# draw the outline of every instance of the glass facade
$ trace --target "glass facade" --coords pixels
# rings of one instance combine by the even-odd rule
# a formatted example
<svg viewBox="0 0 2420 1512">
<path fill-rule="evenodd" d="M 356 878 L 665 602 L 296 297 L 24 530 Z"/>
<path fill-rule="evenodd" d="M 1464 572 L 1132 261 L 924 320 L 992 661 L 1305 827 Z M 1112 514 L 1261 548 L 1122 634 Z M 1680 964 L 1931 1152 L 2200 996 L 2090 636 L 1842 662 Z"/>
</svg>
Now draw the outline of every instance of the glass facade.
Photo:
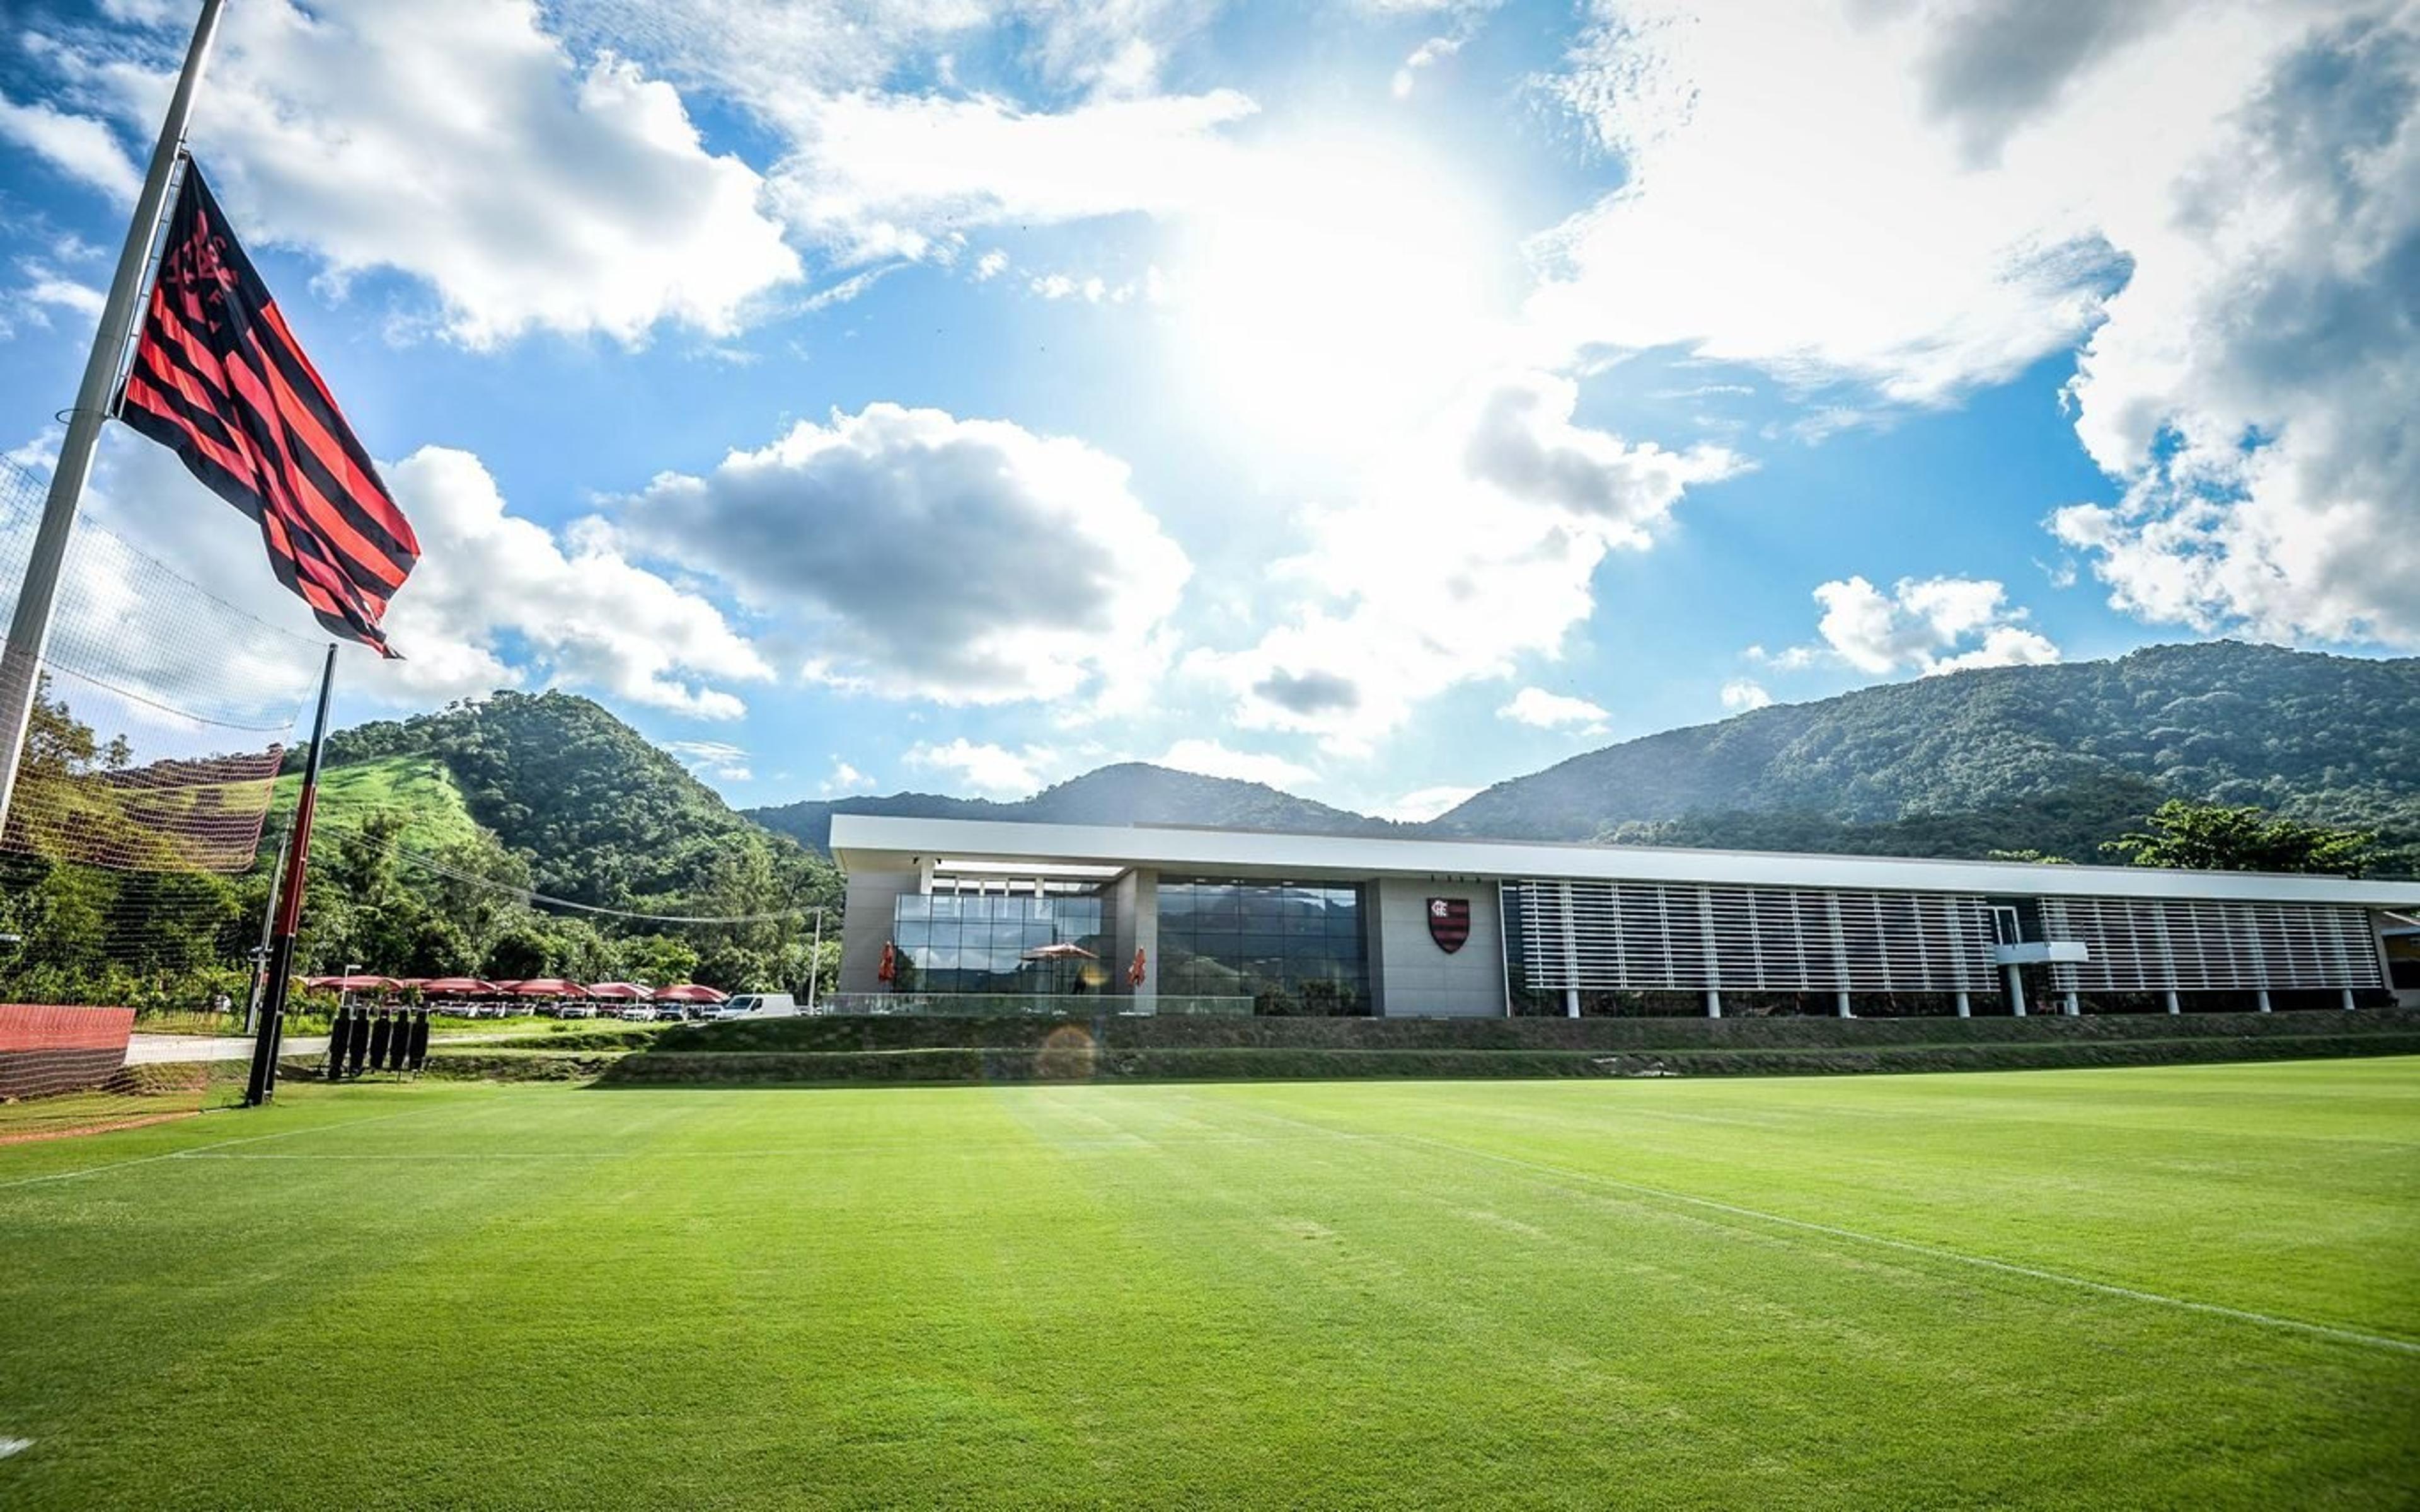
<svg viewBox="0 0 2420 1512">
<path fill-rule="evenodd" d="M 899 974 L 892 988 L 900 992 L 1016 994 L 1069 994 L 1108 992 L 1110 969 L 1102 897 L 1088 893 L 1020 894 L 939 892 L 903 895 L 895 901 L 892 937 L 898 951 Z"/>
<path fill-rule="evenodd" d="M 1254 998 L 1256 1011 L 1264 1014 L 1365 1014 L 1371 1011 L 1361 889 L 1355 886 L 1163 879 L 1157 888 L 1160 994 L 1242 996 Z"/>
</svg>

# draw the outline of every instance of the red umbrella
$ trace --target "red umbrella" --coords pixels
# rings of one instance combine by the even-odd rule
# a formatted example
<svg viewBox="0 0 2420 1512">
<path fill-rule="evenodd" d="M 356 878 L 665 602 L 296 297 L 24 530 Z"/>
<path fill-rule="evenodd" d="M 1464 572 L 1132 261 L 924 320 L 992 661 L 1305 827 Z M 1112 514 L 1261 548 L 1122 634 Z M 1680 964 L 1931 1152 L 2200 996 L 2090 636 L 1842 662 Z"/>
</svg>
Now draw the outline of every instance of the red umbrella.
<svg viewBox="0 0 2420 1512">
<path fill-rule="evenodd" d="M 589 990 L 581 984 L 562 979 L 532 979 L 498 984 L 504 993 L 516 996 L 559 998 L 584 998 L 590 995 Z"/>
<path fill-rule="evenodd" d="M 466 977 L 450 977 L 430 980 L 421 984 L 424 994 L 461 996 L 488 996 L 500 995 L 502 989 L 498 984 L 480 979 Z"/>
<path fill-rule="evenodd" d="M 654 990 L 642 983 L 627 981 L 610 981 L 590 984 L 587 989 L 589 995 L 599 998 L 643 1000 L 655 996 Z"/>
<path fill-rule="evenodd" d="M 304 985 L 307 989 L 346 991 L 392 991 L 403 985 L 396 979 L 376 975 L 346 975 L 338 976 L 304 978 Z"/>
<path fill-rule="evenodd" d="M 657 991 L 654 995 L 659 1001 L 717 1004 L 726 1001 L 728 995 L 711 987 L 693 983 L 681 983 Z"/>
</svg>

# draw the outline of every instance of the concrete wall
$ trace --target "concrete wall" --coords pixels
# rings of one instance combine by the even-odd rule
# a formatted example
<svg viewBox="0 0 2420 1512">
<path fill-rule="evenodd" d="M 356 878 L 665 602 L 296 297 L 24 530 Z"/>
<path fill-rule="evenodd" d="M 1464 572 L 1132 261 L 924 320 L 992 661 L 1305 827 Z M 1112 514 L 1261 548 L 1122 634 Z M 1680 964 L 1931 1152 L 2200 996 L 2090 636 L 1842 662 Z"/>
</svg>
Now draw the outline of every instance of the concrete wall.
<svg viewBox="0 0 2420 1512">
<path fill-rule="evenodd" d="M 895 898 L 919 890 L 920 875 L 913 871 L 891 872 L 851 872 L 847 879 L 838 991 L 845 993 L 873 993 L 884 990 L 877 979 L 883 947 L 892 936 Z"/>
<path fill-rule="evenodd" d="M 1382 879 L 1367 885 L 1364 903 L 1370 914 L 1371 975 L 1380 1011 L 1387 1016 L 1500 1016 L 1505 1012 L 1502 946 L 1497 887 L 1494 883 L 1444 883 L 1419 879 Z M 1459 950 L 1450 956 L 1435 944 L 1429 932 L 1427 903 L 1431 898 L 1462 899 L 1470 903 L 1470 934 Z"/>
</svg>

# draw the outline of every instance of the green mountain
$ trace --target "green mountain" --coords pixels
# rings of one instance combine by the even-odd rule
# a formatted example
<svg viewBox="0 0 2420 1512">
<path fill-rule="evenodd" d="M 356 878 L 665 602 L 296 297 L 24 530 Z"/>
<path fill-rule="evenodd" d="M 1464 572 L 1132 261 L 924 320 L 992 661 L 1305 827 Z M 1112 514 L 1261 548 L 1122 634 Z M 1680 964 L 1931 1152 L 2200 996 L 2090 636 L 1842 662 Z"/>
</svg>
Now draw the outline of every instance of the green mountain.
<svg viewBox="0 0 2420 1512">
<path fill-rule="evenodd" d="M 2302 818 L 2375 828 L 2385 844 L 2381 872 L 2420 875 L 2420 658 L 2354 659 L 2226 641 L 2145 649 L 2113 661 L 1981 670 L 1864 689 L 1810 704 L 1779 705 L 1608 747 L 1486 789 L 1431 824 L 1434 831 L 1472 836 L 1973 856 L 1993 849 L 2036 849 L 2086 861 L 2167 795 L 2258 805 Z"/>
<path fill-rule="evenodd" d="M 378 721 L 334 733 L 328 742 L 322 813 L 341 825 L 349 806 L 391 808 L 426 831 L 455 827 L 447 812 L 456 808 L 527 863 L 532 887 L 552 896 L 607 907 L 658 911 L 734 913 L 838 901 L 837 880 L 828 864 L 743 818 L 675 760 L 592 700 L 571 694 L 499 692 L 488 699 L 398 721 Z M 308 748 L 297 748 L 285 764 L 289 773 L 300 771 Z"/>
<path fill-rule="evenodd" d="M 1190 825 L 1253 830 L 1333 834 L 1384 834 L 1414 832 L 1396 825 L 1291 795 L 1264 784 L 1199 775 L 1139 762 L 1104 766 L 1018 801 L 1001 802 L 914 793 L 801 802 L 743 810 L 748 818 L 823 853 L 829 851 L 830 818 L 835 813 L 979 819 L 1013 822 L 1109 825 Z"/>
</svg>

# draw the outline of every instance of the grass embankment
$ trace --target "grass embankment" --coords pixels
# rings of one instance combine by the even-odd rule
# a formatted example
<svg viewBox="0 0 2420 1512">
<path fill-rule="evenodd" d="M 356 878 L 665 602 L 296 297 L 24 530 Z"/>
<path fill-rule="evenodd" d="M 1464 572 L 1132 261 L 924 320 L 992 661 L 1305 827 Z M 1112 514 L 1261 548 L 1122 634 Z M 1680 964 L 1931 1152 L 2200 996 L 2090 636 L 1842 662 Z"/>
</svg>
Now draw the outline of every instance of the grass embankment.
<svg viewBox="0 0 2420 1512">
<path fill-rule="evenodd" d="M 659 1030 L 607 1028 L 569 1048 L 530 1035 L 450 1052 L 431 1069 L 443 1075 L 560 1079 L 595 1075 L 631 1085 L 790 1085 L 958 1081 L 1582 1077 L 2057 1069 L 2420 1054 L 2420 1012 L 2369 1011 L 2349 1013 L 1864 1020 L 1822 1018 L 1445 1020 L 1111 1018 L 1086 1021 L 897 1017 L 774 1019 Z M 578 1057 L 547 1057 L 548 1048 L 578 1049 Z"/>
<path fill-rule="evenodd" d="M 2419 1477 L 2420 1060 L 2068 1073 L 1705 1082 L 616 1091 L 449 1085 L 289 1088 L 271 1109 L 0 1151 L 0 1434 L 31 1443 L 0 1463 L 0 1505 L 50 1506 L 1527 1505 L 1753 1506 L 2405 1506 Z"/>
<path fill-rule="evenodd" d="M 335 837 L 357 827 L 369 813 L 384 809 L 407 818 L 400 843 L 425 853 L 458 843 L 475 841 L 482 833 L 450 771 L 432 758 L 396 756 L 324 768 L 322 773 L 316 825 L 313 850 L 315 859 L 322 842 L 333 844 Z M 271 812 L 283 823 L 288 820 L 300 797 L 300 773 L 278 777 L 272 793 Z"/>
</svg>

